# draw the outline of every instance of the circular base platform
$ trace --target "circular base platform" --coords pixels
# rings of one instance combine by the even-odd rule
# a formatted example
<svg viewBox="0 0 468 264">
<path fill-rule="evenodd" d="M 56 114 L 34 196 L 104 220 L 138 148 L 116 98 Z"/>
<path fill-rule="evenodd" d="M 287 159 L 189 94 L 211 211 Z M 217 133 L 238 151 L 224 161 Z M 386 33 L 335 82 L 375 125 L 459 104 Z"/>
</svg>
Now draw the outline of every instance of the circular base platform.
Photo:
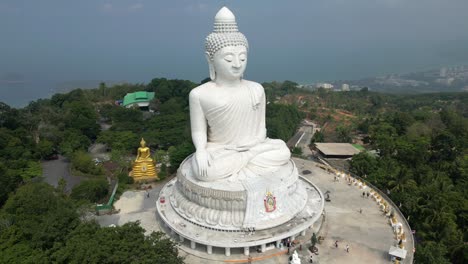
<svg viewBox="0 0 468 264">
<path fill-rule="evenodd" d="M 164 223 L 172 232 L 177 234 L 181 240 L 187 239 L 191 241 L 191 247 L 194 248 L 198 244 L 207 245 L 207 253 L 211 254 L 213 247 L 226 248 L 226 255 L 229 248 L 246 248 L 259 246 L 263 249 L 267 244 L 274 243 L 278 246 L 282 239 L 295 237 L 313 225 L 320 217 L 323 211 L 324 205 L 323 193 L 312 183 L 301 176 L 298 182 L 306 190 L 307 196 L 306 204 L 303 209 L 290 220 L 280 225 L 273 227 L 253 232 L 242 231 L 238 232 L 228 231 L 199 225 L 180 216 L 172 206 L 169 200 L 176 185 L 177 179 L 174 179 L 167 183 L 161 191 L 160 196 L 156 203 L 157 212 Z"/>
</svg>

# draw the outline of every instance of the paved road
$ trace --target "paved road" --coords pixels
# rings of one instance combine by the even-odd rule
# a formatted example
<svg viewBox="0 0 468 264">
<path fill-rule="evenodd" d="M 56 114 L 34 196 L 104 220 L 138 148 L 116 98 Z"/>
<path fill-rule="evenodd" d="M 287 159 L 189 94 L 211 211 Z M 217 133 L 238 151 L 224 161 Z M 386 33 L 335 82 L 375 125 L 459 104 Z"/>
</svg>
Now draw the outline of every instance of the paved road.
<svg viewBox="0 0 468 264">
<path fill-rule="evenodd" d="M 44 182 L 45 182 L 57 188 L 59 180 L 63 177 L 67 181 L 66 189 L 65 187 L 66 192 L 70 192 L 74 186 L 80 183 L 82 179 L 81 177 L 73 176 L 70 173 L 70 164 L 68 160 L 63 156 L 59 156 L 57 160 L 44 161 L 41 165 L 42 165 Z"/>
</svg>

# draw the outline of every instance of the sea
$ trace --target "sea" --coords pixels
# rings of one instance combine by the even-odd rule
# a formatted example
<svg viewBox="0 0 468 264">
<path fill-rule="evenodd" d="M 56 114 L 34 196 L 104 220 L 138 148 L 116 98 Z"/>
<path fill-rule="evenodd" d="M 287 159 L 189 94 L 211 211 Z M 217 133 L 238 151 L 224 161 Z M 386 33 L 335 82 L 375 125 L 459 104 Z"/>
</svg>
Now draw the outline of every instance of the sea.
<svg viewBox="0 0 468 264">
<path fill-rule="evenodd" d="M 42 98 L 49 98 L 57 92 L 57 83 L 53 81 L 0 81 L 0 101 L 12 107 L 17 108 L 21 108 L 26 106 L 32 101 Z"/>
<path fill-rule="evenodd" d="M 17 81 L 10 81 L 0 80 L 0 101 L 14 108 L 21 108 L 27 106 L 31 101 L 35 101 L 39 99 L 46 99 L 51 97 L 57 93 L 66 93 L 74 89 L 79 88 L 85 89 L 96 88 L 98 87 L 100 82 L 105 82 L 107 86 L 112 86 L 116 84 L 127 83 L 128 81 L 123 80 L 119 81 L 107 80 L 88 80 L 66 81 L 57 81 L 43 80 L 25 81 L 21 80 Z"/>
</svg>

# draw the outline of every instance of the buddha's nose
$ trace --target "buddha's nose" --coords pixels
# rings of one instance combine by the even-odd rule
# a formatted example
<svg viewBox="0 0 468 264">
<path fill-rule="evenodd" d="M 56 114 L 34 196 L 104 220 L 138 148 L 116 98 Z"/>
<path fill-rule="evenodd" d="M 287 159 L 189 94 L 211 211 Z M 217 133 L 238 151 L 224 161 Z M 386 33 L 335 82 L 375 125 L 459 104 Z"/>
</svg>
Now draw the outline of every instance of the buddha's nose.
<svg viewBox="0 0 468 264">
<path fill-rule="evenodd" d="M 240 59 L 237 57 L 235 57 L 233 61 L 233 67 L 236 68 L 240 68 L 241 64 L 240 66 Z"/>
</svg>

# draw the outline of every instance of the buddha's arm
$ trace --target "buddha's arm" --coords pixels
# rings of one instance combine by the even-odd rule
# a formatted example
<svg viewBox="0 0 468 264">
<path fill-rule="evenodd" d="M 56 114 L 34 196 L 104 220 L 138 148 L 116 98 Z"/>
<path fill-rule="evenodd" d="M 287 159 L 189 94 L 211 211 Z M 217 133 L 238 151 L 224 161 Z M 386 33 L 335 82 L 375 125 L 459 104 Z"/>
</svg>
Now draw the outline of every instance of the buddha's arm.
<svg viewBox="0 0 468 264">
<path fill-rule="evenodd" d="M 138 161 L 140 159 L 141 155 L 140 147 L 139 149 L 138 147 L 137 154 L 135 161 Z"/>
<path fill-rule="evenodd" d="M 262 143 L 266 138 L 267 137 L 266 122 L 266 96 L 264 90 L 264 88 L 260 85 L 259 85 L 261 89 L 262 94 L 260 102 L 260 108 L 261 114 L 260 112 L 261 117 L 260 124 L 261 126 L 260 131 L 258 136 L 257 136 Z"/>
<path fill-rule="evenodd" d="M 191 134 L 193 143 L 196 149 L 195 157 L 197 162 L 198 168 L 198 174 L 203 177 L 206 176 L 207 169 L 209 160 L 209 156 L 206 150 L 207 138 L 207 123 L 202 107 L 201 107 L 199 95 L 195 89 L 189 94 L 190 121 L 191 119 Z"/>
<path fill-rule="evenodd" d="M 207 122 L 201 106 L 198 94 L 192 91 L 189 96 L 190 119 L 191 123 L 191 132 L 192 140 L 195 146 L 197 151 L 201 150 L 206 148 L 207 140 Z"/>
</svg>

